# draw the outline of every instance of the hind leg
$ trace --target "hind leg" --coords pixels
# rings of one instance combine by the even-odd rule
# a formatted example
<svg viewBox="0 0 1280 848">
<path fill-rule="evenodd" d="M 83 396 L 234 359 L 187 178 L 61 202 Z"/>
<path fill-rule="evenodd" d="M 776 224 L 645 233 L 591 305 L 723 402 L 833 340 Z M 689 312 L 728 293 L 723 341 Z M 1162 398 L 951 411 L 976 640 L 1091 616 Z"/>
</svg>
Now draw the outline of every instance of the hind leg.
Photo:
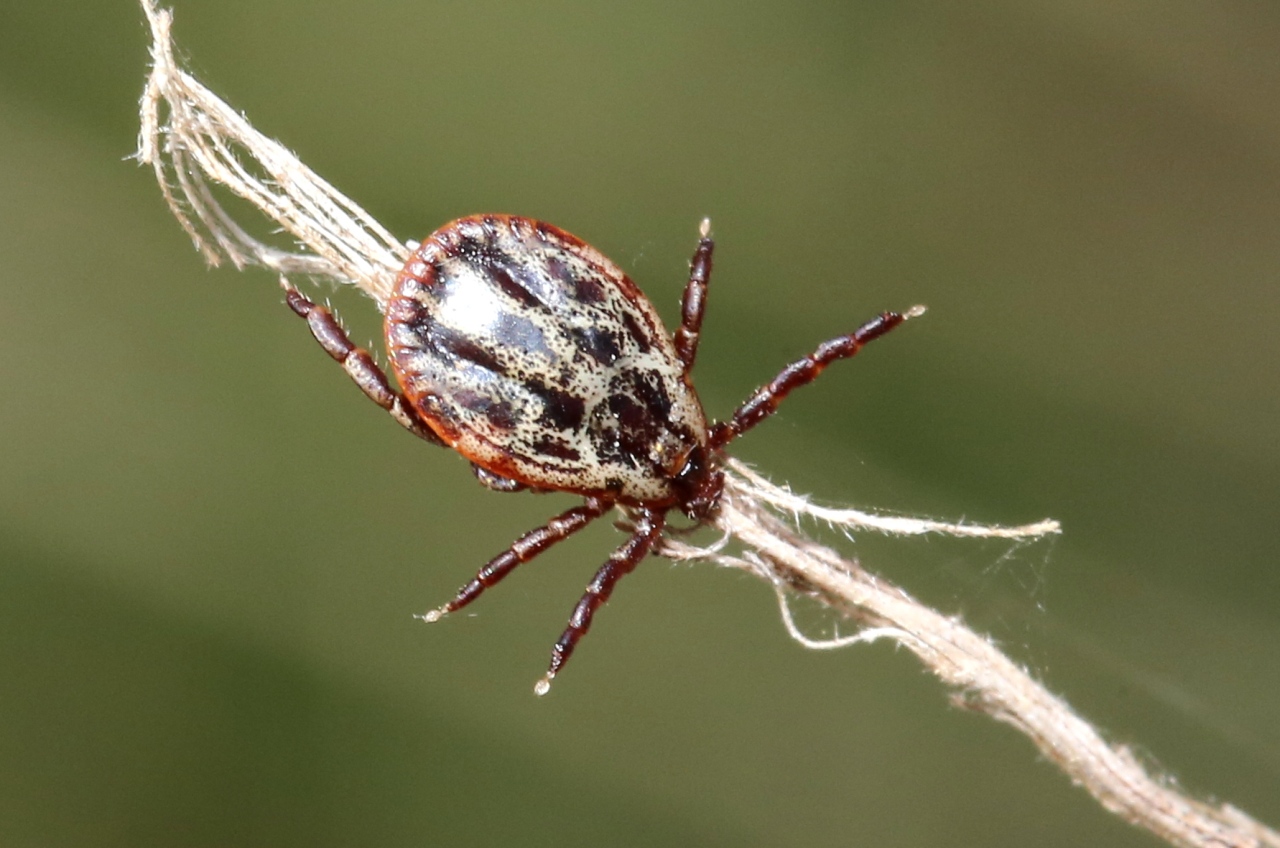
<svg viewBox="0 0 1280 848">
<path fill-rule="evenodd" d="M 407 400 L 392 387 L 386 375 L 377 365 L 367 351 L 354 345 L 331 311 L 313 302 L 282 278 L 287 305 L 300 317 L 306 320 L 314 337 L 329 355 L 338 362 L 357 385 L 368 397 L 385 410 L 399 423 L 415 435 L 431 443 L 444 446 L 444 442 L 428 427 L 417 418 Z"/>
</svg>

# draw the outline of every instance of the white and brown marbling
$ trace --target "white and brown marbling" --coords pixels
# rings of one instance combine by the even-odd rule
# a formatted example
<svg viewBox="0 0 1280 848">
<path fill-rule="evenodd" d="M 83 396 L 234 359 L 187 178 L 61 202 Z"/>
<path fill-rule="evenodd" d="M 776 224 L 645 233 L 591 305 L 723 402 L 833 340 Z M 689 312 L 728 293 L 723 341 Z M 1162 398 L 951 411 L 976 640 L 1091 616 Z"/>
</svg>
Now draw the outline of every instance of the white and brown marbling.
<svg viewBox="0 0 1280 848">
<path fill-rule="evenodd" d="M 672 482 L 696 447 L 707 444 L 707 421 L 668 333 L 648 300 L 617 266 L 589 245 L 554 226 L 521 217 L 485 215 L 459 219 L 437 230 L 420 244 L 400 275 L 386 309 L 386 339 L 394 371 L 416 412 L 447 444 L 490 473 L 537 488 L 562 490 L 646 505 L 673 504 L 680 498 Z"/>
</svg>

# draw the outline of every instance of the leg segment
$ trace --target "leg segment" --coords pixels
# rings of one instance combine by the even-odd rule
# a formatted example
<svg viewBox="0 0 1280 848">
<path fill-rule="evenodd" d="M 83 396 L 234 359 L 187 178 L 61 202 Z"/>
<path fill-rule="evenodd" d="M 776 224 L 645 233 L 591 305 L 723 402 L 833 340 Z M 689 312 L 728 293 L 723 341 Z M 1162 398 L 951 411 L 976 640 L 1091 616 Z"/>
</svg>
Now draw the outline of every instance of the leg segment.
<svg viewBox="0 0 1280 848">
<path fill-rule="evenodd" d="M 700 227 L 700 242 L 691 261 L 690 276 L 684 292 L 682 306 L 682 324 L 675 334 L 674 341 L 678 357 L 683 366 L 683 373 L 688 374 L 692 368 L 696 357 L 706 300 L 707 289 L 712 268 L 713 241 L 710 237 L 710 218 L 704 218 Z"/>
<path fill-rule="evenodd" d="M 554 646 L 548 671 L 535 685 L 535 694 L 544 695 L 549 691 L 551 681 L 568 661 L 579 641 L 589 629 L 596 610 L 607 601 L 619 580 L 632 571 L 651 550 L 660 537 L 665 525 L 665 513 L 642 510 L 639 514 L 634 533 L 622 546 L 617 549 L 597 572 L 571 614 L 568 625 Z"/>
<path fill-rule="evenodd" d="M 331 357 L 340 364 L 361 390 L 378 405 L 389 412 L 396 421 L 420 438 L 437 445 L 444 445 L 443 441 L 414 415 L 404 397 L 392 388 L 385 374 L 375 363 L 369 353 L 353 344 L 330 310 L 314 303 L 282 279 L 287 305 L 299 316 L 306 320 L 314 337 Z"/>
<path fill-rule="evenodd" d="M 492 587 L 513 571 L 517 566 L 532 559 L 550 547 L 580 530 L 612 507 L 612 502 L 598 498 L 587 498 L 583 506 L 573 508 L 556 517 L 546 524 L 522 536 L 508 549 L 485 565 L 470 582 L 463 586 L 451 601 L 418 617 L 428 622 L 437 621 L 445 615 L 466 606 L 476 599 L 485 589 Z"/>
<path fill-rule="evenodd" d="M 713 447 L 722 447 L 774 413 L 790 392 L 815 380 L 830 363 L 852 357 L 868 342 L 882 336 L 908 319 L 924 313 L 924 307 L 916 306 L 903 313 L 886 312 L 867 322 L 853 333 L 824 342 L 811 354 L 787 366 L 767 385 L 757 390 L 734 414 L 731 420 L 714 425 L 710 438 Z"/>
</svg>

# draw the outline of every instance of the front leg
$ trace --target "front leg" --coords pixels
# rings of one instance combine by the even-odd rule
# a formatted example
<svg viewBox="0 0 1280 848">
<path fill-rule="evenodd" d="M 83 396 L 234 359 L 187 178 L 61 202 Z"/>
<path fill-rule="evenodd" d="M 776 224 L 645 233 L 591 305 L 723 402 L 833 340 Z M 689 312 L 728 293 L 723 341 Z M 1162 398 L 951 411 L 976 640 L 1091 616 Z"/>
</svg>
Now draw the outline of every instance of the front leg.
<svg viewBox="0 0 1280 848">
<path fill-rule="evenodd" d="M 415 435 L 431 443 L 444 446 L 444 442 L 428 427 L 419 420 L 404 396 L 392 388 L 388 379 L 367 351 L 354 345 L 331 311 L 304 296 L 285 279 L 280 278 L 288 306 L 299 316 L 306 320 L 314 337 L 331 357 L 340 364 L 361 390 L 378 405 L 389 412 L 396 421 Z"/>
<path fill-rule="evenodd" d="M 710 236 L 710 218 L 704 218 L 700 226 L 700 242 L 691 261 L 690 276 L 684 292 L 682 304 L 682 324 L 673 337 L 678 357 L 682 365 L 683 374 L 688 375 L 693 366 L 700 337 L 700 330 L 705 310 L 706 297 L 712 266 L 714 243 Z"/>
<path fill-rule="evenodd" d="M 823 343 L 812 353 L 788 365 L 768 384 L 760 388 L 740 406 L 729 421 L 713 424 L 710 435 L 711 447 L 721 448 L 776 412 L 780 404 L 794 389 L 810 384 L 833 362 L 855 356 L 865 344 L 886 334 L 907 320 L 924 314 L 926 307 L 917 305 L 902 313 L 885 312 L 867 322 L 851 334 L 831 339 Z"/>
</svg>

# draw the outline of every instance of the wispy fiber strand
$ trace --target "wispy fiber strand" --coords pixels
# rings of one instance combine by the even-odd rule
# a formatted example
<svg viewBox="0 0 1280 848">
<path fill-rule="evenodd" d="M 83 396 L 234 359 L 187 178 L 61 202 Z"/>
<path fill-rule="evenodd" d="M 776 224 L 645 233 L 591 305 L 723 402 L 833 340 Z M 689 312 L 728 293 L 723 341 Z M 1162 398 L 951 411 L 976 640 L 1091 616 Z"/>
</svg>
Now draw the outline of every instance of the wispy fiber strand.
<svg viewBox="0 0 1280 848">
<path fill-rule="evenodd" d="M 1171 780 L 1152 774 L 1127 747 L 1109 745 L 1096 730 L 991 643 L 955 618 L 943 615 L 800 532 L 799 520 L 805 516 L 844 530 L 1026 540 L 1060 532 L 1057 522 L 1045 521 L 1021 527 L 990 527 L 820 507 L 770 482 L 740 463 L 729 460 L 723 502 L 713 522 L 724 534 L 722 543 L 707 549 L 667 540 L 661 553 L 678 559 L 710 561 L 744 570 L 768 581 L 779 594 L 787 629 L 805 647 L 824 648 L 888 638 L 908 649 L 954 691 L 954 702 L 1020 729 L 1053 762 L 1115 814 L 1181 847 L 1280 848 L 1280 835 L 1231 806 L 1202 803 L 1179 792 Z M 176 63 L 171 36 L 172 13 L 149 0 L 140 0 L 152 30 L 152 68 L 141 103 L 138 161 L 152 166 L 170 209 L 210 264 L 260 265 L 279 274 L 324 278 L 360 287 L 382 307 L 409 251 L 365 211 L 306 167 L 285 147 L 264 135 Z M 785 603 L 787 591 L 808 594 L 864 628 L 855 635 L 827 642 L 811 641 L 796 629 Z M 250 235 L 213 195 L 215 184 L 245 199 L 299 242 L 298 250 L 280 250 Z M 736 553 L 726 553 L 732 540 L 742 546 Z"/>
</svg>

